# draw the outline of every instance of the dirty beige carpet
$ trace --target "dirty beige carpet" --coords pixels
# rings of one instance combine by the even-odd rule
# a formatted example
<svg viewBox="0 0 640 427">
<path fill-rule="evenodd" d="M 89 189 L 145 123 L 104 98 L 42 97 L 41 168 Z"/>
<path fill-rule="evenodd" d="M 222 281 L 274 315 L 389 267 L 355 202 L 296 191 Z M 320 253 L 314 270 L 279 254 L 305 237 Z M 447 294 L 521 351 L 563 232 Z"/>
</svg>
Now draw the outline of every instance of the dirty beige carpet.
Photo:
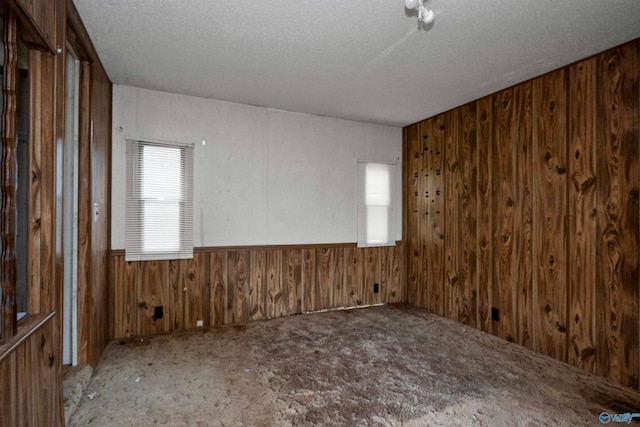
<svg viewBox="0 0 640 427">
<path fill-rule="evenodd" d="M 154 425 L 249 426 L 289 426 L 322 425 L 338 426 L 517 425 L 537 426 L 576 425 L 600 425 L 599 416 L 604 410 L 613 413 L 640 408 L 639 395 L 613 383 L 460 324 L 408 307 L 386 306 L 363 309 L 302 315 L 216 330 L 187 332 L 110 343 L 69 425 L 74 426 L 150 426 Z M 614 402 L 624 405 L 614 410 L 604 406 Z"/>
</svg>

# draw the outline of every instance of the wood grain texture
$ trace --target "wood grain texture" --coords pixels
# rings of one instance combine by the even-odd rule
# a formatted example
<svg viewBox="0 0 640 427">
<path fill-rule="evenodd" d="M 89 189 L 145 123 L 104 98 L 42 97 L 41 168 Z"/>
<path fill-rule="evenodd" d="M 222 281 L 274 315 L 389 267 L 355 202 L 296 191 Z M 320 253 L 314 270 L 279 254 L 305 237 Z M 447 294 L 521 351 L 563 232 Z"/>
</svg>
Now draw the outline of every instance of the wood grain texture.
<svg viewBox="0 0 640 427">
<path fill-rule="evenodd" d="M 493 216 L 493 227 L 492 250 L 494 262 L 492 286 L 492 306 L 500 309 L 500 321 L 492 321 L 492 334 L 513 342 L 517 337 L 516 327 L 516 293 L 513 284 L 517 282 L 516 255 L 516 215 L 519 207 L 516 192 L 515 150 L 517 149 L 514 90 L 507 89 L 493 95 L 493 136 L 492 159 Z"/>
<path fill-rule="evenodd" d="M 444 114 L 445 123 L 444 158 L 444 165 L 442 173 L 444 185 L 444 208 L 442 217 L 444 221 L 444 270 L 443 274 L 444 296 L 444 315 L 451 319 L 460 320 L 459 312 L 461 301 L 464 297 L 459 276 L 459 265 L 458 250 L 460 235 L 460 204 L 458 200 L 460 192 L 459 157 L 458 120 L 458 113 L 454 109 Z"/>
<path fill-rule="evenodd" d="M 92 236 L 91 229 L 93 206 L 92 195 L 91 140 L 91 82 L 90 63 L 81 63 L 80 88 L 80 96 L 78 110 L 79 121 L 78 128 L 78 176 L 84 178 L 78 180 L 78 239 L 77 286 L 77 311 L 82 321 L 78 323 L 78 363 L 88 363 L 88 355 L 91 339 L 90 318 L 89 314 L 91 310 L 93 289 L 90 285 L 92 281 Z"/>
<path fill-rule="evenodd" d="M 364 297 L 362 293 L 364 278 L 364 250 L 357 248 L 345 248 L 345 283 L 345 295 L 344 297 L 346 306 L 358 306 L 364 304 Z"/>
<path fill-rule="evenodd" d="M 419 203 L 419 209 L 418 228 L 416 234 L 418 241 L 420 258 L 415 260 L 417 262 L 418 284 L 418 301 L 420 307 L 430 309 L 432 288 L 429 281 L 430 279 L 430 262 L 425 262 L 428 258 L 430 253 L 432 236 L 431 229 L 431 208 L 434 191 L 433 190 L 432 179 L 435 174 L 432 163 L 431 154 L 432 145 L 430 140 L 433 127 L 433 120 L 427 120 L 419 123 L 418 134 L 418 139 L 420 140 L 421 148 L 419 192 L 420 196 Z"/>
<path fill-rule="evenodd" d="M 171 260 L 165 264 L 168 272 L 167 281 L 167 287 L 168 297 L 171 302 L 164 310 L 164 316 L 167 316 L 170 330 L 185 328 L 185 321 L 191 317 L 191 303 L 189 300 L 191 292 L 197 293 L 199 291 L 192 289 L 195 285 L 195 274 L 197 261 L 195 258 L 191 260 Z M 177 305 L 173 302 L 179 302 Z"/>
<path fill-rule="evenodd" d="M 279 248 L 237 249 L 205 251 L 200 248 L 194 252 L 194 260 L 126 262 L 124 253 L 116 252 L 111 256 L 114 303 L 114 338 L 121 338 L 195 328 L 198 320 L 203 320 L 204 326 L 219 327 L 225 324 L 240 324 L 250 321 L 336 308 L 388 302 L 406 302 L 403 275 L 404 251 L 401 241 L 397 246 L 370 248 L 358 248 L 350 244 L 284 250 Z M 153 309 L 159 305 L 163 305 L 164 319 L 153 319 Z M 373 283 L 380 283 L 380 293 L 373 294 Z M 365 289 L 365 276 L 370 284 L 371 289 Z"/>
<path fill-rule="evenodd" d="M 140 272 L 137 296 L 137 324 L 139 335 L 151 335 L 163 333 L 171 330 L 170 327 L 169 317 L 165 315 L 165 311 L 164 306 L 169 307 L 170 297 L 168 286 L 168 263 L 159 261 L 151 261 L 140 263 Z M 156 318 L 155 313 L 156 307 L 163 306 L 163 318 Z"/>
<path fill-rule="evenodd" d="M 332 290 L 331 308 L 346 307 L 346 301 L 344 300 L 345 290 L 345 250 L 344 246 L 339 248 L 332 248 L 335 254 L 335 264 L 333 268 Z"/>
<path fill-rule="evenodd" d="M 516 237 L 515 245 L 517 270 L 516 274 L 517 284 L 514 290 L 516 294 L 516 318 L 517 342 L 528 348 L 532 348 L 535 341 L 534 305 L 533 300 L 535 294 L 534 290 L 533 275 L 534 268 L 533 259 L 533 204 L 532 185 L 533 181 L 532 168 L 532 139 L 533 135 L 532 82 L 527 82 L 514 88 L 517 138 L 514 149 L 516 160 L 517 175 L 515 179 L 518 202 L 518 210 L 515 221 Z"/>
<path fill-rule="evenodd" d="M 29 167 L 31 175 L 31 181 L 29 191 L 29 224 L 28 238 L 27 293 L 27 312 L 34 313 L 39 306 L 40 297 L 41 267 L 41 229 L 42 223 L 41 182 L 42 146 L 40 142 L 42 138 L 41 121 L 42 113 L 41 96 L 42 92 L 41 87 L 42 78 L 41 73 L 41 52 L 29 51 L 29 79 L 31 87 L 30 96 L 31 109 L 30 114 L 29 133 Z"/>
<path fill-rule="evenodd" d="M 493 271 L 492 217 L 492 170 L 491 165 L 493 141 L 493 131 L 492 102 L 491 97 L 481 99 L 477 103 L 477 117 L 478 171 L 478 220 L 478 295 L 477 320 L 479 329 L 486 332 L 491 331 L 492 327 L 491 320 L 492 287 Z"/>
<path fill-rule="evenodd" d="M 138 333 L 137 322 L 137 313 L 138 309 L 137 304 L 136 291 L 138 287 L 138 275 L 139 269 L 138 262 L 126 262 L 124 256 L 120 257 L 113 257 L 111 270 L 112 274 L 112 283 L 115 284 L 113 293 L 114 297 L 112 310 L 118 317 L 113 319 L 113 332 L 115 337 L 125 338 L 130 337 Z"/>
<path fill-rule="evenodd" d="M 267 287 L 265 259 L 265 251 L 259 250 L 250 252 L 252 270 L 250 274 L 250 314 L 251 320 L 258 320 L 265 319 L 268 315 L 266 302 L 267 294 Z"/>
<path fill-rule="evenodd" d="M 7 426 L 63 426 L 61 381 L 62 367 L 58 354 L 59 343 L 56 338 L 57 319 L 54 313 L 30 315 L 22 321 L 14 338 L 3 343 L 0 347 L 0 425 Z M 11 352 L 6 350 L 12 348 Z"/>
<path fill-rule="evenodd" d="M 597 137 L 600 142 L 597 146 L 597 244 L 596 248 L 597 268 L 596 300 L 601 308 L 597 310 L 597 351 L 596 356 L 597 372 L 626 385 L 638 388 L 639 279 L 638 262 L 639 219 L 638 198 L 639 100 L 638 78 L 639 74 L 639 55 L 637 42 L 607 52 L 598 57 L 597 122 Z"/>
<path fill-rule="evenodd" d="M 567 275 L 567 238 L 565 222 L 567 211 L 567 161 L 566 157 L 567 145 L 566 127 L 567 121 L 567 105 L 566 70 L 562 69 L 536 79 L 533 83 L 534 105 L 535 110 L 533 156 L 533 171 L 535 196 L 534 217 L 534 237 L 536 246 L 535 263 L 536 267 L 535 278 L 537 285 L 536 294 L 537 316 L 535 349 L 562 361 L 567 361 L 566 309 Z"/>
<path fill-rule="evenodd" d="M 302 282 L 302 251 L 294 249 L 284 250 L 283 257 L 283 288 L 287 287 L 287 294 L 288 298 L 285 302 L 288 308 L 287 309 L 288 314 L 301 314 L 302 312 L 303 289 Z"/>
<path fill-rule="evenodd" d="M 420 229 L 419 223 L 426 214 L 422 201 L 426 198 L 421 184 L 425 175 L 422 166 L 423 146 L 422 137 L 418 124 L 405 128 L 406 142 L 403 149 L 403 165 L 407 165 L 403 171 L 405 178 L 403 185 L 404 195 L 404 221 L 405 227 L 403 227 L 404 239 L 407 246 L 406 263 L 407 293 L 417 306 L 422 306 L 420 269 L 422 258 L 422 245 L 418 234 Z"/>
<path fill-rule="evenodd" d="M 429 218 L 427 234 L 429 232 L 428 265 L 427 280 L 430 288 L 429 303 L 428 307 L 431 311 L 444 316 L 446 308 L 446 300 L 444 283 L 445 219 L 445 203 L 446 193 L 444 176 L 445 141 L 445 136 L 447 129 L 446 116 L 442 114 L 435 117 L 432 124 L 429 141 L 429 180 L 429 193 L 431 201 L 429 208 Z"/>
<path fill-rule="evenodd" d="M 567 362 L 590 372 L 595 372 L 595 323 L 596 303 L 595 299 L 596 277 L 596 197 L 595 184 L 596 138 L 595 134 L 596 112 L 595 102 L 596 74 L 596 59 L 590 59 L 569 66 L 569 137 L 568 163 L 570 183 L 568 187 L 569 195 L 569 226 L 568 235 L 575 238 L 569 246 L 568 319 L 569 348 Z"/>
<path fill-rule="evenodd" d="M 91 84 L 91 121 L 93 128 L 91 143 L 91 202 L 98 205 L 99 215 L 94 218 L 92 208 L 84 212 L 90 216 L 91 252 L 91 281 L 86 285 L 92 289 L 91 307 L 87 317 L 90 321 L 89 327 L 91 339 L 86 361 L 95 367 L 109 339 L 110 312 L 104 308 L 109 306 L 110 284 L 108 280 L 109 274 L 109 255 L 111 232 L 111 113 L 112 85 L 104 69 L 96 56 L 92 56 L 90 76 Z M 83 44 L 91 44 L 87 39 L 82 38 Z M 91 131 L 91 123 L 88 130 Z"/>
<path fill-rule="evenodd" d="M 304 296 L 303 313 L 317 310 L 315 301 L 316 293 L 315 289 L 316 285 L 315 262 L 315 249 L 303 249 L 302 251 L 303 271 L 302 269 L 303 277 L 303 292 Z"/>
<path fill-rule="evenodd" d="M 228 261 L 228 279 L 226 312 L 225 323 L 230 324 L 238 324 L 246 322 L 250 319 L 249 292 L 250 262 L 249 251 L 237 251 L 229 254 Z"/>
<path fill-rule="evenodd" d="M 477 118 L 476 103 L 470 103 L 458 109 L 459 115 L 458 149 L 459 157 L 458 164 L 460 180 L 458 200 L 453 203 L 459 203 L 460 224 L 458 252 L 459 276 L 457 310 L 454 314 L 454 319 L 472 326 L 477 326 L 478 269 L 477 263 L 478 255 L 477 243 L 478 223 L 478 196 L 477 185 L 478 175 Z"/>
<path fill-rule="evenodd" d="M 17 333 L 16 268 L 16 194 L 17 159 L 16 154 L 16 113 L 17 59 L 18 55 L 17 36 L 17 18 L 14 12 L 8 11 L 5 18 L 3 35 L 4 51 L 4 59 L 2 81 L 3 108 L 2 113 L 2 155 L 1 159 L 2 171 L 0 182 L 1 196 L 0 224 L 1 232 L 0 258 L 2 267 L 0 273 L 0 280 L 2 288 L 0 306 L 0 341 L 9 339 Z"/>
<path fill-rule="evenodd" d="M 210 294 L 211 299 L 210 304 L 211 311 L 210 322 L 213 327 L 221 327 L 226 321 L 226 312 L 233 307 L 227 302 L 228 295 L 227 291 L 228 285 L 228 255 L 225 253 L 209 253 L 210 261 L 211 289 Z"/>
<path fill-rule="evenodd" d="M 281 317 L 283 314 L 283 300 L 282 277 L 282 251 L 278 250 L 267 251 L 266 256 L 267 299 L 267 313 L 269 318 Z"/>
<path fill-rule="evenodd" d="M 331 248 L 325 248 L 323 249 L 317 249 L 315 252 L 316 279 L 315 294 L 315 304 L 320 307 L 332 307 L 334 298 L 333 292 L 336 279 L 336 266 L 337 268 L 336 252 Z"/>
<path fill-rule="evenodd" d="M 403 131 L 404 240 L 406 247 L 407 300 L 413 305 L 437 311 L 441 283 L 438 269 L 444 269 L 444 315 L 632 387 L 637 388 L 640 368 L 640 288 L 638 266 L 640 235 L 640 181 L 638 159 L 640 148 L 640 39 L 407 127 Z M 431 152 L 444 116 L 446 150 L 445 170 L 445 236 L 442 261 L 438 257 L 437 235 L 431 215 L 437 210 L 433 197 L 438 181 L 429 175 L 436 162 Z M 449 114 L 457 116 L 457 134 L 450 131 Z M 426 135 L 428 143 L 416 148 L 419 135 Z M 457 271 L 458 285 L 451 287 L 451 271 Z M 499 310 L 499 320 L 492 320 L 492 306 Z M 413 215 L 419 212 L 430 220 Z"/>
<path fill-rule="evenodd" d="M 21 26 L 21 35 L 26 45 L 33 49 L 47 50 L 51 53 L 55 53 L 55 48 L 60 45 L 60 38 L 56 19 L 52 19 L 63 11 L 64 11 L 65 1 L 23 0 L 12 0 L 11 2 L 15 4 L 14 10 L 18 12 L 20 16 Z"/>
</svg>

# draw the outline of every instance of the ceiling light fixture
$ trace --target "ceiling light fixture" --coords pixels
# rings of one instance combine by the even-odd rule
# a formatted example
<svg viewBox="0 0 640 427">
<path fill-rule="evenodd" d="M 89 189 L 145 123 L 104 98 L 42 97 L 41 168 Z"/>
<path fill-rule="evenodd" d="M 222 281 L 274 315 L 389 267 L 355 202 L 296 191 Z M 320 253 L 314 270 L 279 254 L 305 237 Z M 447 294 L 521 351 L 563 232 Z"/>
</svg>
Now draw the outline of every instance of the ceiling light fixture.
<svg viewBox="0 0 640 427">
<path fill-rule="evenodd" d="M 429 24 L 433 22 L 435 17 L 434 12 L 424 6 L 424 0 L 405 0 L 405 8 L 419 11 L 418 12 L 418 20 L 425 24 Z"/>
</svg>

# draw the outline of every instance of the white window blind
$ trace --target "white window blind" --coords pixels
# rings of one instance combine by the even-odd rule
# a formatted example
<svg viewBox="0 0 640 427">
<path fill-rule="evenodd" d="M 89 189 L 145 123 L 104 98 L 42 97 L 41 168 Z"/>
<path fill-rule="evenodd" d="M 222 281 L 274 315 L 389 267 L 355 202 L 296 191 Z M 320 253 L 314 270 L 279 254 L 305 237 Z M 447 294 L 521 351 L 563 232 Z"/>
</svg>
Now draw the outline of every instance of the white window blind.
<svg viewBox="0 0 640 427">
<path fill-rule="evenodd" d="M 387 246 L 396 244 L 391 237 L 390 224 L 392 205 L 392 178 L 395 165 L 391 163 L 382 163 L 359 161 L 358 166 L 358 185 L 359 189 L 358 216 L 358 247 L 377 246 Z"/>
<path fill-rule="evenodd" d="M 126 261 L 147 260 L 188 259 L 193 257 L 193 145 L 188 145 L 132 140 L 127 140 L 127 168 L 125 257 Z"/>
</svg>

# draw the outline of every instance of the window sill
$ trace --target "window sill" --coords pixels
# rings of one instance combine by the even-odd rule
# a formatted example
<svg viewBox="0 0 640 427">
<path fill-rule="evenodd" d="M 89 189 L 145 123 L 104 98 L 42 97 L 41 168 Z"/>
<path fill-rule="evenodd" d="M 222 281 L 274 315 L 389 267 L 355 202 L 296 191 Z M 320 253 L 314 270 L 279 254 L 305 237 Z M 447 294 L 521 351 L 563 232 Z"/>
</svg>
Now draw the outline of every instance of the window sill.
<svg viewBox="0 0 640 427">
<path fill-rule="evenodd" d="M 55 315 L 55 312 L 51 312 L 47 314 L 27 314 L 18 322 L 16 335 L 7 341 L 0 343 L 0 363 L 7 357 L 28 338 Z"/>
</svg>

